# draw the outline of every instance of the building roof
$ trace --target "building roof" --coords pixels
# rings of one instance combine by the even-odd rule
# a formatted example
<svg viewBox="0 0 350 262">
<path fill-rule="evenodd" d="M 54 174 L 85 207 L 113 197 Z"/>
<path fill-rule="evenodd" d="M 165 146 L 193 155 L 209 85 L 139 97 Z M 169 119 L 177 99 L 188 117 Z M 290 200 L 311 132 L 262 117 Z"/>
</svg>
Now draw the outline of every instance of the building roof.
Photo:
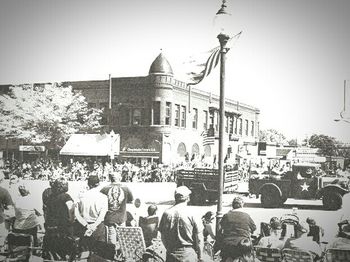
<svg viewBox="0 0 350 262">
<path fill-rule="evenodd" d="M 173 75 L 173 71 L 171 66 L 170 64 L 163 54 L 164 53 L 160 53 L 157 57 L 153 62 L 149 70 L 149 74 L 157 74 L 161 73 L 162 74 L 166 74 Z"/>
</svg>

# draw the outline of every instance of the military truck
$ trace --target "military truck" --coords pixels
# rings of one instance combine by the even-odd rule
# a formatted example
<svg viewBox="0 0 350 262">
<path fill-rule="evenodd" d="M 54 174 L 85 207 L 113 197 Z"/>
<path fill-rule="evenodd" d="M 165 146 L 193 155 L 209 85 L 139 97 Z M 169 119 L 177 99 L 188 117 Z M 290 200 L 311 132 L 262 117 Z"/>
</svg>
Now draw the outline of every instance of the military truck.
<svg viewBox="0 0 350 262">
<path fill-rule="evenodd" d="M 349 179 L 341 177 L 330 177 L 321 172 L 320 168 L 320 164 L 308 163 L 300 163 L 292 165 L 292 171 L 289 171 L 281 175 L 274 174 L 250 175 L 249 182 L 249 193 L 254 195 L 258 198 L 260 196 L 261 204 L 263 207 L 272 208 L 281 207 L 288 198 L 303 199 L 322 199 L 322 202 L 325 209 L 330 210 L 336 210 L 342 207 L 342 197 L 349 192 Z"/>
<path fill-rule="evenodd" d="M 177 175 L 177 186 L 186 185 L 192 192 L 190 196 L 190 203 L 194 205 L 204 205 L 207 201 L 212 202 L 216 201 L 218 198 L 218 190 L 219 186 L 218 175 L 218 169 L 196 168 L 192 169 L 187 169 L 178 170 Z M 237 189 L 240 178 L 238 170 L 226 170 L 224 173 L 224 192 L 231 192 Z"/>
</svg>

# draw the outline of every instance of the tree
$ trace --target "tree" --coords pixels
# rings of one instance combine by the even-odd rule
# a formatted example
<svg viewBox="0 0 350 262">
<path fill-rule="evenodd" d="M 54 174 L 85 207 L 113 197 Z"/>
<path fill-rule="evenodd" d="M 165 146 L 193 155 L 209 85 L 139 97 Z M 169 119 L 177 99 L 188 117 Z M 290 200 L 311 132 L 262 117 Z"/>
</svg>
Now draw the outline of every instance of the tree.
<svg viewBox="0 0 350 262">
<path fill-rule="evenodd" d="M 287 144 L 289 144 L 288 143 L 285 136 L 281 133 L 278 131 L 274 129 L 267 129 L 265 130 L 260 130 L 259 135 L 259 141 L 263 142 L 272 143 L 276 143 L 280 145 Z"/>
<path fill-rule="evenodd" d="M 85 98 L 78 92 L 73 92 L 72 87 L 64 87 L 59 84 L 32 85 L 20 85 L 11 87 L 9 93 L 0 96 L 0 111 L 1 115 L 0 122 L 0 136 L 22 139 L 33 144 L 50 144 L 56 146 L 60 146 L 64 145 L 65 141 L 71 134 L 79 132 L 91 132 L 96 131 L 101 127 L 99 122 L 101 118 L 102 110 L 93 108 L 88 108 Z"/>
<path fill-rule="evenodd" d="M 320 149 L 322 154 L 326 156 L 333 156 L 336 154 L 337 150 L 336 141 L 334 137 L 331 137 L 326 135 L 320 134 L 321 135 L 314 134 L 309 138 L 308 142 L 311 148 L 318 148 Z"/>
<path fill-rule="evenodd" d="M 292 139 L 288 140 L 289 147 L 290 146 L 298 147 L 296 146 L 298 146 L 297 139 Z"/>
</svg>

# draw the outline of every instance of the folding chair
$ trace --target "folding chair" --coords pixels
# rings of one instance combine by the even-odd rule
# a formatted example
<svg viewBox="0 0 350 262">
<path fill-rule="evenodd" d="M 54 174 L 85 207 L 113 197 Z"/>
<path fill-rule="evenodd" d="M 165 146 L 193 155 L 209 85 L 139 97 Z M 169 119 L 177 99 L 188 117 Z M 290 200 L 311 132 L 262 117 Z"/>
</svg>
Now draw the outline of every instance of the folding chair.
<svg viewBox="0 0 350 262">
<path fill-rule="evenodd" d="M 282 256 L 285 262 L 313 262 L 313 257 L 311 253 L 307 251 L 297 250 L 286 248 L 285 247 L 282 251 Z"/>
<path fill-rule="evenodd" d="M 146 250 L 143 234 L 141 227 L 118 227 L 116 228 L 117 238 L 120 245 L 121 254 L 125 261 L 142 261 L 142 257 Z"/>
<path fill-rule="evenodd" d="M 282 255 L 281 250 L 276 248 L 272 248 L 262 247 L 257 246 L 255 247 L 254 247 L 256 255 L 257 258 L 262 262 L 278 262 L 282 261 Z"/>
<path fill-rule="evenodd" d="M 13 261 L 29 261 L 30 258 L 32 253 L 33 243 L 33 236 L 29 234 L 25 234 L 17 233 L 10 232 L 7 236 L 8 256 Z"/>
<path fill-rule="evenodd" d="M 328 248 L 326 252 L 326 261 L 339 262 L 349 262 L 350 260 L 350 249 L 346 249 Z"/>
</svg>

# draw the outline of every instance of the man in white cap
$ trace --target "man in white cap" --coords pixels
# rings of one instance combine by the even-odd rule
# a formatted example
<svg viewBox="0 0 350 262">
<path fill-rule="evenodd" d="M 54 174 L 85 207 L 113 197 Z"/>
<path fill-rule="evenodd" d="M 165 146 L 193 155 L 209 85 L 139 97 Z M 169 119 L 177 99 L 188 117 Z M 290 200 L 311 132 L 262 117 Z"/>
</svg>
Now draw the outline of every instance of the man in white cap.
<svg viewBox="0 0 350 262">
<path fill-rule="evenodd" d="M 175 205 L 165 211 L 162 216 L 159 226 L 159 230 L 161 233 L 162 241 L 167 251 L 166 262 L 187 262 L 202 261 L 202 233 L 201 223 L 199 223 L 191 213 L 193 212 L 187 205 L 191 191 L 185 186 L 181 186 L 175 189 Z"/>
</svg>

